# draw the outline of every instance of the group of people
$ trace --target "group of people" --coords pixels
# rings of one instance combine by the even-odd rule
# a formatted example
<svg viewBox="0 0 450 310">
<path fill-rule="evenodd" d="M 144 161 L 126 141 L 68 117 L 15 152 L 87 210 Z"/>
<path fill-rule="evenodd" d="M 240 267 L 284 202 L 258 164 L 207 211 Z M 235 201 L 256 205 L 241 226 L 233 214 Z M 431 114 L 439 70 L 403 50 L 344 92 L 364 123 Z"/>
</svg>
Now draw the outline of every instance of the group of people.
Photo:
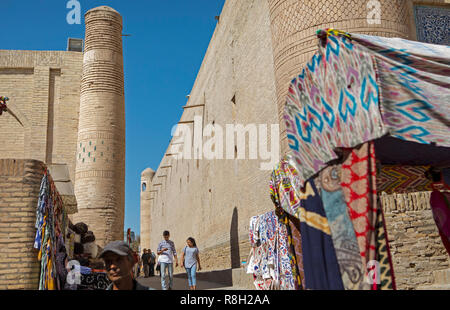
<svg viewBox="0 0 450 310">
<path fill-rule="evenodd" d="M 105 246 L 100 256 L 104 261 L 108 277 L 112 283 L 107 289 L 110 290 L 146 290 L 150 289 L 136 281 L 133 270 L 138 262 L 128 244 L 122 241 L 114 241 Z M 163 290 L 172 290 L 173 286 L 173 263 L 178 268 L 178 258 L 174 242 L 170 240 L 170 235 L 169 231 L 163 231 L 163 239 L 159 244 L 157 250 L 158 260 L 155 254 L 149 249 L 144 249 L 141 259 L 145 277 L 153 276 L 155 268 L 160 270 L 161 284 Z M 199 252 L 194 238 L 190 237 L 186 240 L 186 244 L 181 255 L 181 267 L 186 269 L 189 287 L 190 290 L 196 290 L 196 274 L 197 270 L 201 270 Z"/>
<path fill-rule="evenodd" d="M 154 276 L 155 266 L 156 257 L 154 253 L 149 249 L 143 249 L 143 253 L 140 260 L 138 267 L 138 275 L 140 274 L 141 266 L 144 273 L 144 277 L 147 278 L 150 276 Z"/>
<path fill-rule="evenodd" d="M 178 267 L 178 260 L 174 242 L 170 240 L 170 235 L 169 231 L 163 231 L 163 238 L 165 239 L 160 242 L 157 249 L 159 269 L 160 269 L 161 281 L 162 290 L 171 290 L 173 286 L 173 263 L 175 260 L 175 267 Z M 190 291 L 196 289 L 196 271 L 201 269 L 199 254 L 199 252 L 194 238 L 190 237 L 186 240 L 187 245 L 183 249 L 181 257 L 181 267 L 186 269 Z M 168 277 L 168 282 L 166 277 Z"/>
</svg>

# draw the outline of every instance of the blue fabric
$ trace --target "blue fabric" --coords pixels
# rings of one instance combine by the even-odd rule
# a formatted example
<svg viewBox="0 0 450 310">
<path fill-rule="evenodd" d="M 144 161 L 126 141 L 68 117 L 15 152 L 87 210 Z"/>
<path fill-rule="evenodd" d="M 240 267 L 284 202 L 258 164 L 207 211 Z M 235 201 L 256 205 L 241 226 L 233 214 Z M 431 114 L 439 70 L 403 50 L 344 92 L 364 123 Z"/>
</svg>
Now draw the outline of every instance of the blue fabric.
<svg viewBox="0 0 450 310">
<path fill-rule="evenodd" d="M 161 262 L 160 264 L 161 276 L 161 281 L 162 289 L 165 290 L 171 289 L 173 286 L 173 263 L 165 263 Z M 167 284 L 166 277 L 168 275 L 169 279 L 168 283 Z M 168 274 L 166 272 L 166 268 L 168 270 Z"/>
<path fill-rule="evenodd" d="M 305 273 L 305 282 L 307 285 L 306 289 L 331 290 L 344 290 L 344 286 L 341 277 L 336 255 L 331 236 L 309 225 L 301 220 L 300 225 L 303 253 L 303 261 Z M 323 203 L 321 198 L 313 181 L 309 180 L 315 195 L 308 195 L 305 200 L 301 200 L 301 205 L 306 211 L 315 213 L 325 217 L 325 213 Z"/>
<path fill-rule="evenodd" d="M 334 191 L 327 191 L 322 188 L 321 192 L 325 211 L 332 235 L 332 239 L 344 286 L 348 290 L 361 290 L 370 288 L 364 280 L 364 269 L 361 258 L 358 244 L 352 222 L 348 213 L 346 204 L 343 195 L 342 189 L 340 188 Z"/>
<path fill-rule="evenodd" d="M 196 264 L 195 264 L 190 268 L 185 268 L 187 273 L 188 277 L 189 286 L 196 286 Z"/>
<path fill-rule="evenodd" d="M 79 266 L 80 268 L 80 273 L 84 275 L 92 274 L 90 273 L 92 272 L 91 268 L 83 266 Z"/>
</svg>

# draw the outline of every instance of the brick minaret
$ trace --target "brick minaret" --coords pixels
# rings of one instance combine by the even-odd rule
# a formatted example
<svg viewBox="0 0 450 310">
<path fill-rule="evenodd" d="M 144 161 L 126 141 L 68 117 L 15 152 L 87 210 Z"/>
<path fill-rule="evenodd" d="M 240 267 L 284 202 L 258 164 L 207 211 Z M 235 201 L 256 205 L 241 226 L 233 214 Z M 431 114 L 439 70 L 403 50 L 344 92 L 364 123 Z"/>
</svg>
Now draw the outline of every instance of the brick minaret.
<svg viewBox="0 0 450 310">
<path fill-rule="evenodd" d="M 122 16 L 110 7 L 102 6 L 89 10 L 85 15 L 86 31 L 81 88 L 77 154 L 75 192 L 78 203 L 78 214 L 73 217 L 74 223 L 81 221 L 85 222 L 94 233 L 100 247 L 113 240 L 123 240 L 124 222 L 125 164 L 125 119 L 122 38 Z"/>
</svg>

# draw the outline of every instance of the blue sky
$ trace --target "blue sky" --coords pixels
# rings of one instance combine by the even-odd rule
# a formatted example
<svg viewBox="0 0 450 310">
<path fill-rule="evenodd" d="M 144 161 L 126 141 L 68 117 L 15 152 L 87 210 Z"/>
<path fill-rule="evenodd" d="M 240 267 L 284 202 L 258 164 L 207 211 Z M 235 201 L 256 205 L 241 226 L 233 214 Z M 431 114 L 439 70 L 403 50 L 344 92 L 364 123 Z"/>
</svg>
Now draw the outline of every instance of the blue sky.
<svg viewBox="0 0 450 310">
<path fill-rule="evenodd" d="M 1 19 L 0 36 L 0 49 L 31 50 L 66 50 L 67 37 L 84 38 L 84 13 L 91 8 L 108 4 L 122 15 L 124 23 L 123 34 L 131 34 L 131 37 L 123 37 L 124 51 L 126 118 L 126 182 L 125 229 L 130 228 L 138 234 L 140 229 L 139 208 L 140 174 L 147 166 L 156 170 L 171 138 L 170 134 L 172 126 L 177 123 L 182 113 L 182 107 L 186 102 L 186 96 L 190 92 L 216 25 L 215 16 L 220 14 L 225 0 L 88 0 L 78 0 L 81 5 L 81 25 L 67 23 L 66 17 L 70 10 L 66 8 L 67 0 L 0 0 Z"/>
</svg>

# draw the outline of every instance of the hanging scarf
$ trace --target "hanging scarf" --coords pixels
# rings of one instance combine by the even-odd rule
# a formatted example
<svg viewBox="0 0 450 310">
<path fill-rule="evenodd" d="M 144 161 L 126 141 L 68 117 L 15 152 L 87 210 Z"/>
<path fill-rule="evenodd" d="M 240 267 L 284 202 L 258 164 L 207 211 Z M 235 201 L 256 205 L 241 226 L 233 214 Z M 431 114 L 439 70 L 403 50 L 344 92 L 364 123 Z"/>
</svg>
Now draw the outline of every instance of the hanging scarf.
<svg viewBox="0 0 450 310">
<path fill-rule="evenodd" d="M 302 283 L 303 287 L 309 289 L 344 289 L 338 266 L 334 247 L 332 242 L 330 229 L 323 206 L 322 200 L 312 180 L 307 182 L 305 187 L 301 189 L 301 183 L 299 178 L 299 174 L 293 163 L 291 163 L 291 158 L 288 156 L 281 160 L 272 173 L 270 184 L 270 194 L 275 206 L 281 208 L 290 215 L 296 217 L 300 222 L 300 230 L 302 253 L 302 259 L 304 270 L 304 281 L 307 284 Z"/>
<path fill-rule="evenodd" d="M 375 155 L 373 142 L 369 142 L 363 144 L 358 147 L 351 150 L 347 158 L 342 165 L 342 171 L 341 184 L 349 215 L 353 225 L 358 243 L 363 266 L 367 267 L 365 276 L 368 275 L 367 268 L 369 262 L 376 259 L 375 228 L 377 216 L 376 178 Z"/>
<path fill-rule="evenodd" d="M 389 247 L 387 231 L 385 226 L 385 222 L 383 210 L 379 199 L 377 205 L 378 209 L 377 213 L 376 236 L 376 260 L 379 264 L 379 281 L 376 281 L 378 290 L 395 290 L 396 288 L 392 259 Z"/>
<path fill-rule="evenodd" d="M 300 218 L 300 231 L 302 240 L 303 254 L 303 262 L 305 271 L 306 289 L 333 290 L 343 290 L 344 288 L 334 246 L 332 241 L 330 229 L 326 218 L 322 200 L 313 181 L 311 180 L 306 183 L 306 192 L 309 192 L 308 187 L 312 188 L 312 194 L 308 195 L 305 200 L 301 200 L 302 209 L 324 220 L 321 226 L 326 229 L 317 229 L 317 225 L 311 226 L 309 221 L 305 221 Z"/>
<path fill-rule="evenodd" d="M 56 253 L 65 252 L 64 238 L 65 226 L 67 222 L 67 215 L 63 208 L 62 200 L 56 189 L 53 181 L 46 170 L 41 181 L 39 196 L 36 212 L 36 223 L 35 221 L 36 233 L 34 247 L 39 250 L 38 259 L 40 262 L 40 269 L 39 290 L 47 290 L 62 289 L 61 280 L 58 277 L 57 263 L 57 258 L 60 259 Z"/>
<path fill-rule="evenodd" d="M 365 272 L 365 268 L 362 263 L 357 240 L 350 217 L 347 210 L 347 206 L 345 202 L 340 184 L 341 178 L 341 169 L 340 165 L 335 165 L 325 168 L 320 174 L 318 180 L 321 186 L 321 194 L 325 211 L 331 231 L 331 235 L 337 258 L 344 286 L 346 290 L 361 290 L 370 289 L 370 286 L 366 283 L 364 278 Z"/>
<path fill-rule="evenodd" d="M 288 215 L 289 226 L 290 240 L 293 244 L 296 261 L 296 265 L 298 273 L 298 277 L 299 289 L 305 289 L 306 285 L 304 270 L 301 239 L 300 230 L 300 221 L 296 218 L 292 216 Z"/>
</svg>

